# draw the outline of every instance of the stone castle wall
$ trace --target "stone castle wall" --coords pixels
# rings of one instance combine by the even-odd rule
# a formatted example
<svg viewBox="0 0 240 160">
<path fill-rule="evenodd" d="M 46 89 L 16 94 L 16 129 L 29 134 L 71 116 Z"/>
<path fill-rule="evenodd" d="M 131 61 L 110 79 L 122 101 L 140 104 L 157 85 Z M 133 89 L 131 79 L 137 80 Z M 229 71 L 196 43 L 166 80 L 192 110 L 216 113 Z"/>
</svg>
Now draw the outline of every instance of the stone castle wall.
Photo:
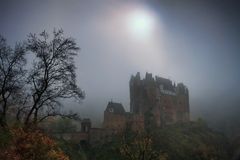
<svg viewBox="0 0 240 160">
<path fill-rule="evenodd" d="M 179 122 L 184 122 L 189 121 L 189 95 L 187 87 L 183 83 L 176 84 L 178 85 L 173 84 L 171 80 L 155 76 L 157 77 L 153 78 L 151 73 L 146 73 L 145 79 L 141 79 L 139 73 L 137 73 L 136 76 L 132 76 L 130 82 L 130 111 L 134 114 L 139 114 L 143 115 L 146 120 L 146 113 L 151 112 L 154 117 L 155 124 L 159 127 L 165 124 L 169 124 Z"/>
<path fill-rule="evenodd" d="M 173 84 L 171 80 L 159 77 L 152 78 L 152 74 L 146 73 L 145 79 L 141 79 L 139 73 L 137 73 L 136 76 L 132 76 L 129 83 L 130 87 L 130 112 L 126 112 L 124 108 L 121 103 L 109 102 L 104 112 L 104 120 L 102 128 L 91 128 L 91 123 L 89 119 L 82 120 L 82 130 L 83 134 L 81 135 L 82 139 L 80 140 L 87 140 L 92 145 L 96 144 L 100 144 L 107 141 L 111 141 L 112 135 L 120 134 L 125 131 L 129 129 L 136 132 L 140 132 L 147 128 L 148 124 L 155 127 L 160 127 L 178 122 L 189 122 L 189 93 L 187 88 L 183 83 Z"/>
</svg>

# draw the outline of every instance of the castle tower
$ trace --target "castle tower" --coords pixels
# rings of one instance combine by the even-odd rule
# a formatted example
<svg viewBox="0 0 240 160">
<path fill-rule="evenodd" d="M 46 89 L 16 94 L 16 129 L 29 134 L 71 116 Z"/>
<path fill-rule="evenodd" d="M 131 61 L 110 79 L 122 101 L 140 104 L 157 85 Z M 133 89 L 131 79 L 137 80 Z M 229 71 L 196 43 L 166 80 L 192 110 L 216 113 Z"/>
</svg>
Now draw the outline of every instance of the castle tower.
<svg viewBox="0 0 240 160">
<path fill-rule="evenodd" d="M 137 114 L 141 114 L 143 115 L 149 108 L 149 106 L 154 106 L 156 102 L 156 90 L 155 81 L 151 74 L 150 73 L 146 73 L 145 79 L 141 80 L 140 78 L 140 74 L 139 72 L 135 75 L 137 76 L 132 76 L 130 80 L 130 112 Z"/>
<path fill-rule="evenodd" d="M 81 132 L 88 133 L 89 133 L 89 132 L 91 128 L 91 123 L 90 119 L 83 119 L 81 122 Z"/>
<path fill-rule="evenodd" d="M 144 115 L 145 120 L 150 117 L 152 119 L 150 123 L 155 123 L 156 126 L 162 126 L 173 123 L 178 122 L 184 122 L 189 121 L 189 95 L 187 87 L 182 83 L 177 84 L 177 86 L 173 84 L 171 80 L 161 77 L 157 77 L 153 78 L 151 73 L 147 73 L 144 79 L 140 79 L 140 73 L 138 72 L 136 76 L 132 76 L 130 80 L 130 113 Z"/>
<path fill-rule="evenodd" d="M 121 103 L 111 102 L 113 101 L 109 102 L 104 112 L 104 118 L 103 127 L 108 129 L 112 129 L 117 131 L 121 131 L 125 129 L 126 121 L 126 113 L 124 108 L 122 104 Z"/>
</svg>

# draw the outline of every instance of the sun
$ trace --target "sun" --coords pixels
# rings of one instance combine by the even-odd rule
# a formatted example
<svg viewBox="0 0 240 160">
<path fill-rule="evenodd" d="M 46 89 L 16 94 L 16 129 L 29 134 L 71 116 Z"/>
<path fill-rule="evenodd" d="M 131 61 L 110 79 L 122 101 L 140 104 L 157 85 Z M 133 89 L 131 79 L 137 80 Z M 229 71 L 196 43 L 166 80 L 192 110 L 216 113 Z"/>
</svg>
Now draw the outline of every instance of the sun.
<svg viewBox="0 0 240 160">
<path fill-rule="evenodd" d="M 142 10 L 135 10 L 137 11 L 130 12 L 128 16 L 128 20 L 127 24 L 130 31 L 133 35 L 139 38 L 148 38 L 152 33 L 154 29 L 154 16 L 147 12 L 148 11 Z"/>
</svg>

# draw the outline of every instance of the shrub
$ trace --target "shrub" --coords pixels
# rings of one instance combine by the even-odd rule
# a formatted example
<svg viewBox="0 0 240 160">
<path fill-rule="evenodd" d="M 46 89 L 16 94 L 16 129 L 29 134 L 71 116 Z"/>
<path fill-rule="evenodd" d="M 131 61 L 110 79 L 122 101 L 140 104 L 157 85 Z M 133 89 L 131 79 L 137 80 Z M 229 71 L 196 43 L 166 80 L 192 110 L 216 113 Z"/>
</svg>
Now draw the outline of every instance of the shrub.
<svg viewBox="0 0 240 160">
<path fill-rule="evenodd" d="M 50 138 L 38 130 L 35 130 L 27 131 L 21 128 L 13 128 L 15 129 L 10 129 L 10 132 L 12 137 L 9 143 L 5 148 L 4 150 L 2 147 L 0 154 L 0 159 L 9 160 L 69 160 L 69 159 L 60 149 L 55 142 L 55 141 Z"/>
</svg>

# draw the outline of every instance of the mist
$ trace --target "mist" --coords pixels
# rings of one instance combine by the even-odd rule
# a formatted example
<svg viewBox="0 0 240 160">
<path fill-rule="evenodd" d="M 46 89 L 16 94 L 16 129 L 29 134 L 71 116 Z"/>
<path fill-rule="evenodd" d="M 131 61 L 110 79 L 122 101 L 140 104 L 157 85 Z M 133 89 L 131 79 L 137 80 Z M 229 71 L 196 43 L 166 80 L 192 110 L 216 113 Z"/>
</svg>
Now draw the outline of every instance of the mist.
<svg viewBox="0 0 240 160">
<path fill-rule="evenodd" d="M 127 111 L 129 111 L 129 81 L 131 76 L 139 71 L 144 78 L 146 71 L 158 76 L 168 78 L 175 82 L 183 82 L 188 88 L 190 92 L 190 106 L 191 118 L 194 119 L 201 117 L 206 119 L 213 125 L 227 123 L 229 119 L 234 117 L 239 110 L 240 86 L 239 88 L 240 74 L 239 69 L 240 49 L 239 42 L 240 32 L 239 3 L 232 1 L 192 1 L 188 0 L 180 1 L 175 0 L 171 1 L 164 0 L 136 1 L 138 0 L 128 1 L 105 0 L 71 1 L 57 0 L 49 1 L 45 0 L 41 1 L 25 0 L 18 2 L 11 0 L 2 0 L 0 7 L 0 33 L 7 38 L 8 42 L 13 45 L 18 41 L 24 40 L 29 33 L 39 33 L 44 30 L 50 32 L 55 28 L 62 28 L 65 34 L 74 38 L 81 49 L 79 54 L 75 61 L 77 68 L 77 80 L 79 85 L 86 93 L 86 97 L 80 104 L 72 100 L 64 101 L 65 107 L 79 112 L 81 117 L 87 117 L 91 118 L 95 126 L 101 125 L 104 110 L 108 101 L 121 102 Z M 135 35 L 129 30 L 127 21 L 133 11 L 140 11 L 148 14 L 152 16 L 154 20 L 153 28 L 151 32 L 148 36 L 143 38 Z M 239 126 L 239 123 L 235 121 L 235 124 Z"/>
</svg>

